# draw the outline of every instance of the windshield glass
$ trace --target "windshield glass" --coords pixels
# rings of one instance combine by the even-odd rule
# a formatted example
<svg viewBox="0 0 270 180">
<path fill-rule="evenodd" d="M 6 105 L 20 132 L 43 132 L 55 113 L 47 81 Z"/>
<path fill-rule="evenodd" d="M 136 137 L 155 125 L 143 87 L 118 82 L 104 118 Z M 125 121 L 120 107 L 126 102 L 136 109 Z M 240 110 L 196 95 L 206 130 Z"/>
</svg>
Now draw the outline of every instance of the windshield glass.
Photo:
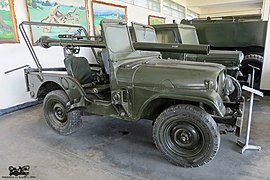
<svg viewBox="0 0 270 180">
<path fill-rule="evenodd" d="M 118 61 L 130 59 L 138 58 L 153 57 L 157 57 L 156 53 L 150 53 L 147 51 L 136 51 L 133 46 L 133 42 L 132 42 L 128 26 L 127 26 L 126 22 L 114 20 L 108 20 L 110 19 L 106 20 L 102 20 L 101 24 L 102 30 L 104 36 L 103 36 L 106 42 L 106 46 L 108 50 L 109 54 L 110 60 L 114 61 Z"/>
<path fill-rule="evenodd" d="M 153 43 L 157 42 L 156 33 L 155 35 L 155 30 L 151 28 L 147 28 L 136 26 L 134 26 L 135 34 L 136 34 L 136 38 L 137 42 L 155 42 Z"/>
<path fill-rule="evenodd" d="M 156 34 L 158 41 L 158 42 L 163 43 L 180 43 L 177 40 L 176 36 L 174 32 L 175 31 L 169 30 L 163 30 L 159 31 L 159 29 L 156 33 Z"/>
<path fill-rule="evenodd" d="M 108 48 L 109 50 L 110 48 L 111 52 L 115 53 L 132 52 L 132 46 L 131 46 L 129 37 L 127 29 L 125 26 L 112 25 L 107 27 L 106 28 L 106 40 Z"/>
<path fill-rule="evenodd" d="M 182 44 L 186 44 L 199 45 L 199 43 L 198 38 L 196 33 L 196 29 L 192 28 L 180 28 L 180 34 L 182 42 Z"/>
</svg>

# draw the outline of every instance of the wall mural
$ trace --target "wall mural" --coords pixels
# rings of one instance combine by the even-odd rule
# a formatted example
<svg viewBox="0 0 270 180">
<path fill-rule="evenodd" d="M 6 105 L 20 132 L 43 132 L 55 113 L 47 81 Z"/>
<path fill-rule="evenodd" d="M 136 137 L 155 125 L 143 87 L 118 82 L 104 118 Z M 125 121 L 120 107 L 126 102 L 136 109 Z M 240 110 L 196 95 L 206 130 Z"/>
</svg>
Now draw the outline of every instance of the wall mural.
<svg viewBox="0 0 270 180">
<path fill-rule="evenodd" d="M 85 0 L 27 0 L 27 4 L 29 21 L 41 22 L 48 23 L 80 25 L 84 27 L 89 31 L 89 26 L 87 12 L 87 5 Z M 51 37 L 56 38 L 59 32 L 66 33 L 74 33 L 75 29 L 71 28 L 57 28 L 45 26 L 41 27 L 35 26 L 31 27 L 32 37 L 33 43 L 37 41 L 40 36 L 47 36 Z"/>
<path fill-rule="evenodd" d="M 148 17 L 148 24 L 151 25 L 161 24 L 165 24 L 165 17 L 162 17 L 150 15 Z"/>
<path fill-rule="evenodd" d="M 101 34 L 100 33 L 101 28 L 100 25 L 100 21 L 103 19 L 114 19 L 123 20 L 123 19 L 127 20 L 127 8 L 128 7 L 124 6 L 113 4 L 102 2 L 96 1 L 92 1 L 92 20 L 94 27 L 94 33 L 96 36 Z"/>
<path fill-rule="evenodd" d="M 19 42 L 16 19 L 14 11 L 14 7 L 13 0 L 0 0 L 0 43 L 14 43 Z"/>
</svg>

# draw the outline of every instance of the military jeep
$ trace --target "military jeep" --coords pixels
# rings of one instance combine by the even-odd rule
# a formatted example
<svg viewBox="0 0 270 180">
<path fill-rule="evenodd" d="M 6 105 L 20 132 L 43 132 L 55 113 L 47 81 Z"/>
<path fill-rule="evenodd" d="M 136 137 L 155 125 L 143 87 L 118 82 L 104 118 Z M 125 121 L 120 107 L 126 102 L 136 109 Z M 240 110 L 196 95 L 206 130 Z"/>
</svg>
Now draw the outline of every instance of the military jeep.
<svg viewBox="0 0 270 180">
<path fill-rule="evenodd" d="M 49 48 L 53 46 L 62 46 L 65 52 L 64 67 L 60 68 L 43 68 L 39 62 L 24 27 L 26 25 L 52 26 L 52 24 L 45 23 L 23 22 L 19 26 L 28 47 L 36 63 L 37 68 L 25 68 L 26 87 L 32 98 L 44 98 L 43 105 L 44 115 L 47 122 L 52 129 L 62 135 L 71 134 L 82 126 L 81 115 L 92 114 L 112 117 L 130 121 L 137 121 L 141 119 L 148 119 L 153 121 L 153 138 L 157 147 L 171 163 L 184 167 L 198 167 L 212 160 L 217 153 L 220 145 L 220 132 L 217 123 L 225 124 L 236 128 L 236 133 L 239 133 L 242 127 L 243 114 L 240 101 L 230 102 L 228 96 L 231 90 L 230 81 L 225 72 L 225 67 L 219 64 L 191 62 L 172 60 L 166 60 L 159 58 L 161 53 L 135 50 L 131 38 L 126 22 L 114 20 L 101 20 L 102 37 L 89 37 L 82 26 L 69 25 L 74 28 L 78 28 L 77 33 L 71 34 L 59 34 L 58 38 L 42 37 L 36 43 L 45 48 Z M 91 48 L 97 60 L 98 64 L 89 64 L 88 60 L 78 54 L 80 47 Z M 95 48 L 101 48 L 100 57 Z M 54 26 L 67 27 L 69 26 L 58 24 Z M 80 32 L 85 32 L 84 37 Z"/>
<path fill-rule="evenodd" d="M 192 61 L 214 63 L 218 63 L 224 65 L 228 74 L 232 80 L 234 88 L 234 92 L 229 96 L 232 101 L 242 96 L 242 91 L 241 86 L 239 82 L 239 78 L 241 77 L 241 73 L 239 70 L 240 63 L 243 58 L 243 53 L 236 51 L 231 51 L 209 50 L 209 54 L 198 53 L 180 52 L 175 48 L 171 48 L 169 52 L 167 48 L 168 45 L 177 46 L 177 44 L 194 45 L 199 45 L 198 36 L 197 38 L 196 30 L 193 26 L 189 25 L 177 24 L 162 24 L 150 26 L 134 22 L 130 23 L 132 24 L 130 30 L 135 49 L 146 50 L 158 50 L 162 53 L 162 58 L 167 59 L 176 59 L 188 61 Z M 244 84 L 246 82 L 240 81 Z M 199 50 L 197 47 L 197 51 Z"/>
</svg>

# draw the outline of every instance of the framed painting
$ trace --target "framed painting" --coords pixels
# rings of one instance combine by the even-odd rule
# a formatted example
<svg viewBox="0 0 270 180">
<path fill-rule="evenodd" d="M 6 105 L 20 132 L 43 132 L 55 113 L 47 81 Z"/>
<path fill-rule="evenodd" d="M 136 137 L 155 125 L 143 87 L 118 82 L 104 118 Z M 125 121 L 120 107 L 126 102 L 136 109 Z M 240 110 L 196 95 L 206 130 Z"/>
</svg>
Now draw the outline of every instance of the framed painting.
<svg viewBox="0 0 270 180">
<path fill-rule="evenodd" d="M 148 24 L 151 25 L 161 24 L 165 24 L 165 19 L 167 18 L 163 17 L 162 17 L 150 15 L 148 17 Z"/>
<path fill-rule="evenodd" d="M 86 1 L 87 0 L 42 0 L 44 1 L 36 0 L 26 0 L 27 5 L 28 17 L 29 21 L 38 22 L 50 23 L 57 24 L 61 24 L 80 25 L 84 27 L 89 32 L 88 7 Z M 57 38 L 58 33 L 75 33 L 75 28 L 60 28 L 45 26 L 41 27 L 35 26 L 31 26 L 30 30 L 32 34 L 32 41 L 34 45 L 41 36 L 48 36 L 53 38 Z"/>
<path fill-rule="evenodd" d="M 19 41 L 17 25 L 14 9 L 14 7 L 13 0 L 0 0 L 0 43 L 18 43 Z"/>
<path fill-rule="evenodd" d="M 123 20 L 127 20 L 127 8 L 128 7 L 119 5 L 108 3 L 97 1 L 92 1 L 92 6 L 91 4 L 92 10 L 92 19 L 94 31 L 94 35 L 98 36 L 100 33 L 101 28 L 100 25 L 100 21 L 103 19 L 114 19 Z"/>
</svg>

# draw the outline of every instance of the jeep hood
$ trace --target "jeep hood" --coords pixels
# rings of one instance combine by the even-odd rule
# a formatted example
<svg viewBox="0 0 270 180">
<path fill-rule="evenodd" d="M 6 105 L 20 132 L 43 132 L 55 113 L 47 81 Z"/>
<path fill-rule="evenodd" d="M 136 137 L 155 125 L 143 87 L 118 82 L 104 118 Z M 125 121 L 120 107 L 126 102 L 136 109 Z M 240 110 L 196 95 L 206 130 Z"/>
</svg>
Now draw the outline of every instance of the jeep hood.
<svg viewBox="0 0 270 180">
<path fill-rule="evenodd" d="M 202 63 L 186 61 L 172 60 L 159 59 L 155 58 L 144 60 L 122 64 L 117 74 L 118 80 L 122 81 L 126 81 L 133 82 L 133 85 L 137 86 L 150 87 L 156 87 L 162 85 L 179 88 L 192 88 L 196 87 L 200 88 L 205 87 L 205 81 L 210 81 L 208 80 L 216 81 L 218 76 L 225 68 L 223 65 L 212 63 Z"/>
<path fill-rule="evenodd" d="M 219 115 L 223 116 L 225 112 L 225 108 L 223 105 L 222 100 L 218 92 L 211 86 L 211 90 L 209 90 L 210 86 L 206 85 L 212 81 L 216 83 L 220 73 L 224 71 L 225 67 L 223 65 L 212 63 L 203 63 L 173 60 L 160 59 L 156 58 L 144 58 L 140 60 L 129 62 L 125 62 L 119 66 L 115 66 L 116 78 L 116 82 L 119 87 L 134 89 L 133 94 L 139 104 L 159 97 L 185 100 L 205 103 L 212 107 Z"/>
</svg>

